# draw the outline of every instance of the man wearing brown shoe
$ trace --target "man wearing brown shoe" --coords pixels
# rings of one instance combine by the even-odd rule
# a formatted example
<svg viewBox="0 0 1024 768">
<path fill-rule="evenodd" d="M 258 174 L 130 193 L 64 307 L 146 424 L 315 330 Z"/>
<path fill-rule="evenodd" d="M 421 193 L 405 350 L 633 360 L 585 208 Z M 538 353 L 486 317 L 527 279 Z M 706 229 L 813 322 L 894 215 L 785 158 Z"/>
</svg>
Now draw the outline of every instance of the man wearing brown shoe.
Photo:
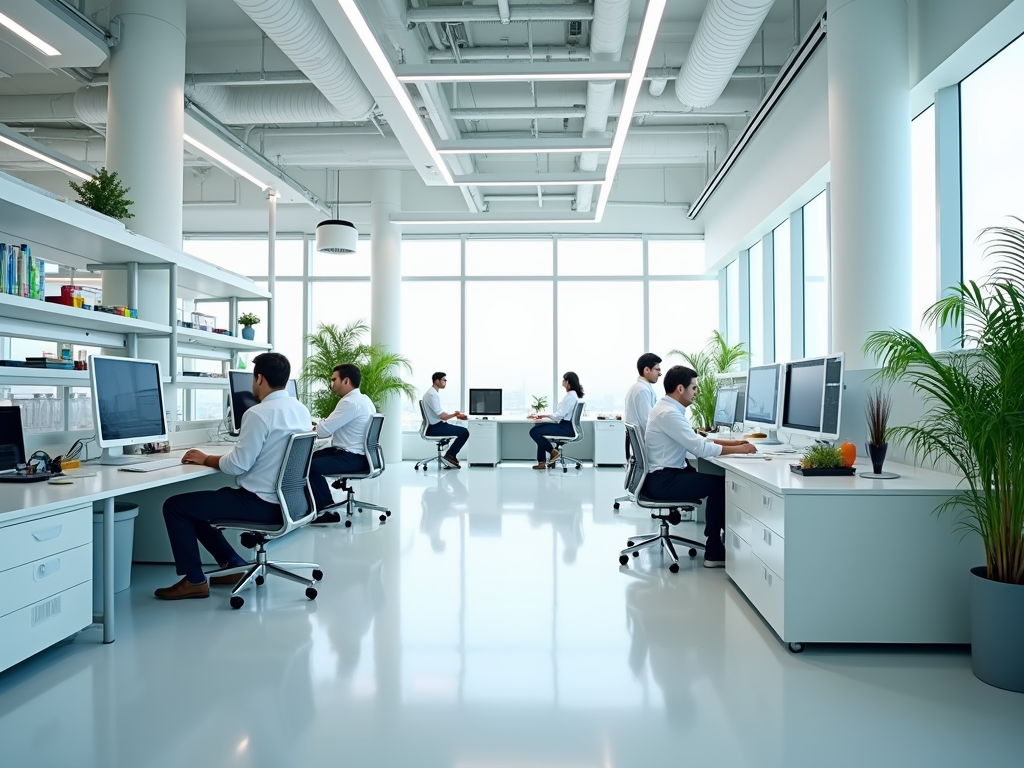
<svg viewBox="0 0 1024 768">
<path fill-rule="evenodd" d="M 253 359 L 253 394 L 258 402 L 246 411 L 242 418 L 239 439 L 233 450 L 221 456 L 208 455 L 196 449 L 189 450 L 182 458 L 182 463 L 201 464 L 234 476 L 238 486 L 183 494 L 171 497 L 164 503 L 163 512 L 177 571 L 183 578 L 172 586 L 155 590 L 156 598 L 171 600 L 209 597 L 209 584 L 203 571 L 199 547 L 200 542 L 223 568 L 246 565 L 246 561 L 231 547 L 220 530 L 212 526 L 210 520 L 227 519 L 266 523 L 280 523 L 282 513 L 277 499 L 276 484 L 290 435 L 309 431 L 311 420 L 307 407 L 288 394 L 286 388 L 290 374 L 290 365 L 286 357 L 278 353 L 263 353 Z M 230 575 L 211 579 L 214 584 L 236 584 L 241 575 Z"/>
<path fill-rule="evenodd" d="M 461 467 L 457 457 L 459 452 L 469 438 L 469 429 L 447 423 L 449 419 L 455 419 L 466 420 L 466 416 L 458 411 L 451 413 L 444 412 L 441 405 L 440 390 L 446 387 L 447 380 L 445 372 L 435 372 L 432 377 L 432 385 L 424 394 L 422 400 L 428 423 L 426 434 L 430 436 L 447 436 L 455 438 L 443 459 L 448 468 L 457 469 Z"/>
</svg>

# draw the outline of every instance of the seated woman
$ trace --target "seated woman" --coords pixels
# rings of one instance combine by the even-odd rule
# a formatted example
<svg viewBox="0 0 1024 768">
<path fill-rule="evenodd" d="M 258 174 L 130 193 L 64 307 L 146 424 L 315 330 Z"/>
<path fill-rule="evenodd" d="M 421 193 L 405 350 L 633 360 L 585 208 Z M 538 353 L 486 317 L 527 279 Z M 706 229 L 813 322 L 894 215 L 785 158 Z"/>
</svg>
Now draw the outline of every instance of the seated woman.
<svg viewBox="0 0 1024 768">
<path fill-rule="evenodd" d="M 556 423 L 539 424 L 530 430 L 530 436 L 537 444 L 537 464 L 532 467 L 536 470 L 543 470 L 553 465 L 559 454 L 550 441 L 547 436 L 563 436 L 570 437 L 574 434 L 571 419 L 576 405 L 584 396 L 584 391 L 580 384 L 578 375 L 571 371 L 564 374 L 561 385 L 566 391 L 566 396 L 562 399 L 554 413 L 531 415 L 527 417 L 534 421 L 549 420 Z"/>
</svg>

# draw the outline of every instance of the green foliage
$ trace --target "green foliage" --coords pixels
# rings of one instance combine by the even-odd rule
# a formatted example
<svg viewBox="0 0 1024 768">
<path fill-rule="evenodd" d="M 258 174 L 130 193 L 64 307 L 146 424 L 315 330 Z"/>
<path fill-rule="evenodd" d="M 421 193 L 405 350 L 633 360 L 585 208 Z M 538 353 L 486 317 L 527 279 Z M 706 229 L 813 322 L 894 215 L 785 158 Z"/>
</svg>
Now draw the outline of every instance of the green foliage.
<svg viewBox="0 0 1024 768">
<path fill-rule="evenodd" d="M 866 415 L 868 426 L 868 441 L 871 445 L 880 446 L 887 443 L 887 427 L 892 408 L 892 398 L 879 387 L 868 394 L 866 409 Z"/>
<path fill-rule="evenodd" d="M 238 320 L 238 324 L 246 327 L 250 327 L 261 322 L 260 318 L 252 312 L 246 312 L 239 316 Z"/>
<path fill-rule="evenodd" d="M 714 427 L 715 405 L 720 385 L 715 374 L 730 372 L 740 362 L 750 356 L 742 342 L 730 347 L 722 334 L 716 330 L 709 339 L 704 349 L 693 354 L 674 349 L 668 354 L 681 356 L 687 365 L 698 373 L 698 393 L 691 407 L 696 427 L 706 432 Z"/>
<path fill-rule="evenodd" d="M 839 447 L 816 444 L 807 448 L 804 453 L 800 464 L 805 468 L 816 468 L 823 469 L 840 468 L 845 466 L 841 449 Z"/>
<path fill-rule="evenodd" d="M 544 396 L 533 396 L 532 408 L 535 413 L 539 413 L 548 406 L 548 399 Z"/>
<path fill-rule="evenodd" d="M 126 220 L 135 216 L 129 211 L 134 202 L 126 197 L 131 187 L 124 187 L 118 177 L 117 172 L 108 172 L 105 168 L 101 168 L 93 179 L 79 183 L 69 180 L 69 185 L 79 196 L 78 202 L 98 212 L 119 220 Z"/>
<path fill-rule="evenodd" d="M 401 372 L 412 373 L 411 365 L 407 359 L 389 350 L 384 344 L 365 344 L 362 339 L 371 329 L 360 319 L 341 329 L 332 324 L 319 324 L 315 333 L 306 337 L 306 343 L 312 348 L 300 378 L 300 397 L 315 417 L 325 418 L 332 412 L 340 398 L 329 390 L 333 368 L 344 363 L 353 363 L 361 369 L 360 391 L 372 400 L 378 411 L 395 395 L 404 395 L 412 402 L 415 398 L 415 389 L 401 378 Z"/>
<path fill-rule="evenodd" d="M 958 328 L 964 351 L 934 355 L 913 335 L 899 330 L 877 331 L 868 337 L 864 350 L 880 361 L 882 380 L 907 382 L 924 401 L 927 415 L 912 425 L 889 428 L 889 438 L 911 446 L 916 458 L 948 461 L 964 476 L 964 490 L 939 506 L 938 512 L 955 511 L 960 528 L 978 533 L 984 541 L 989 579 L 1006 583 L 1024 584 L 1024 325 L 1024 229 L 1013 227 L 990 227 L 979 236 L 989 239 L 984 255 L 996 262 L 985 283 L 960 283 L 946 290 L 948 294 L 926 311 L 925 318 L 930 324 Z"/>
</svg>

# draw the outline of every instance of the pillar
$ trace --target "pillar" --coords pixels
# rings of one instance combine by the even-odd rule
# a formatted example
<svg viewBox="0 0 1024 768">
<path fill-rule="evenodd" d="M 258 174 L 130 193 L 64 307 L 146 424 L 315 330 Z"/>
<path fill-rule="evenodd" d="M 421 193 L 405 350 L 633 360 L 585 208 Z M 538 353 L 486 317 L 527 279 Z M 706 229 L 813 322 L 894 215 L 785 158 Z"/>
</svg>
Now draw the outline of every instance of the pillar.
<svg viewBox="0 0 1024 768">
<path fill-rule="evenodd" d="M 370 226 L 371 250 L 371 343 L 386 345 L 392 352 L 400 352 L 401 316 L 401 227 L 391 222 L 391 216 L 401 211 L 401 195 L 400 172 L 396 170 L 378 170 L 373 173 L 371 184 Z M 383 408 L 385 419 L 381 442 L 386 462 L 399 462 L 402 457 L 402 402 L 400 396 L 394 396 Z"/>
<path fill-rule="evenodd" d="M 863 345 L 869 332 L 892 328 L 911 329 L 911 138 L 907 3 L 903 0 L 827 0 L 827 38 L 831 177 L 832 351 L 845 353 L 848 369 L 874 368 L 874 360 L 863 356 Z"/>
</svg>

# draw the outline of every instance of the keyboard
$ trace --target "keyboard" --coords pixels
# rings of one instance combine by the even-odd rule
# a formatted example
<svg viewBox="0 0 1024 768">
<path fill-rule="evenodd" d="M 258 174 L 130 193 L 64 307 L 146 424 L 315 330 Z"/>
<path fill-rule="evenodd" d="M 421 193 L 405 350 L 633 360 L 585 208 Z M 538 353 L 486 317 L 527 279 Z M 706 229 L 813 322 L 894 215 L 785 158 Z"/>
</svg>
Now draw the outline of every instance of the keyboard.
<svg viewBox="0 0 1024 768">
<path fill-rule="evenodd" d="M 136 464 L 126 465 L 118 467 L 119 471 L 136 472 L 148 472 L 171 468 L 178 466 L 182 466 L 181 456 L 171 458 L 142 462 Z"/>
<path fill-rule="evenodd" d="M 718 458 L 729 460 L 734 459 L 767 459 L 768 455 L 765 453 L 749 453 L 747 454 L 732 454 L 719 456 Z"/>
</svg>

